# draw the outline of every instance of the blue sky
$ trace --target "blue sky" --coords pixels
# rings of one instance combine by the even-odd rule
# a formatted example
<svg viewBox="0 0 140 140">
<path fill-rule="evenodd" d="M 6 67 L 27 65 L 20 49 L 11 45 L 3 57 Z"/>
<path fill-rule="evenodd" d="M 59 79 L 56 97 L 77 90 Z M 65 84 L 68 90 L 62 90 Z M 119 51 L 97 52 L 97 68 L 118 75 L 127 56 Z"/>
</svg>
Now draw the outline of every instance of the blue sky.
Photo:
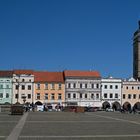
<svg viewBox="0 0 140 140">
<path fill-rule="evenodd" d="M 138 28 L 138 21 L 140 18 L 140 0 L 37 0 L 0 0 L 0 5 L 0 69 L 4 70 L 7 69 L 33 69 L 37 70 L 60 71 L 67 69 L 74 70 L 98 70 L 104 78 L 110 75 L 114 77 L 127 78 L 132 76 L 133 68 L 133 49 L 132 45 L 133 41 L 133 34 Z"/>
</svg>

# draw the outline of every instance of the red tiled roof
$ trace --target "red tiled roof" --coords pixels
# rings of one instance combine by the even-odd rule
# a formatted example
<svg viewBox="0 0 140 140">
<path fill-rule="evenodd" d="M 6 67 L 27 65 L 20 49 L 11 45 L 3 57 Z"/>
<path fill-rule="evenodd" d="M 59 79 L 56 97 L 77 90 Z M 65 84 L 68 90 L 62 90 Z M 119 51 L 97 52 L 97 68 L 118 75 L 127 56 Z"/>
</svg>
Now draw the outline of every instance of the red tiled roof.
<svg viewBox="0 0 140 140">
<path fill-rule="evenodd" d="M 97 78 L 101 77 L 99 72 L 97 71 L 80 71 L 76 70 L 78 71 L 74 70 L 68 70 L 64 71 L 65 78 L 66 77 L 99 77 Z"/>
<path fill-rule="evenodd" d="M 2 70 L 4 71 L 0 71 L 0 77 L 12 77 L 13 73 L 13 71 L 6 71 Z"/>
<path fill-rule="evenodd" d="M 21 74 L 29 74 L 27 75 L 32 74 L 33 74 L 33 70 L 14 70 L 13 73 L 16 74 L 20 75 Z"/>
<path fill-rule="evenodd" d="M 64 83 L 64 81 L 63 72 L 48 72 L 36 71 L 35 70 L 34 75 L 35 82 L 60 82 Z"/>
</svg>

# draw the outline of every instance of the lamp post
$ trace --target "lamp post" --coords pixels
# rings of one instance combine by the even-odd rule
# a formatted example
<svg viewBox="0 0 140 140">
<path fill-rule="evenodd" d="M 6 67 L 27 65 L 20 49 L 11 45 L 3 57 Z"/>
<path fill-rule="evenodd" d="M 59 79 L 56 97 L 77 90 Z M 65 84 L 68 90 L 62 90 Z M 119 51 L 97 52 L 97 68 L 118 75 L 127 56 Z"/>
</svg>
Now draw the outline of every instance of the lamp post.
<svg viewBox="0 0 140 140">
<path fill-rule="evenodd" d="M 14 83 L 16 87 L 14 88 L 17 90 L 17 94 L 16 99 L 17 97 L 17 102 L 15 103 L 18 103 L 19 99 L 19 93 L 20 81 L 20 75 L 15 75 L 15 77 L 13 79 L 13 85 Z M 17 77 L 18 77 L 18 78 L 17 79 Z"/>
<path fill-rule="evenodd" d="M 20 78 L 21 78 L 21 76 L 16 74 L 14 78 L 15 81 L 14 82 L 17 87 L 16 86 L 17 92 L 17 97 L 16 95 L 17 99 L 17 102 L 15 103 L 19 103 L 19 99 L 20 87 L 21 85 L 25 85 L 26 84 L 23 80 L 22 82 Z"/>
<path fill-rule="evenodd" d="M 25 106 L 26 99 L 26 96 L 24 96 L 26 95 L 22 96 L 23 102 Z"/>
</svg>

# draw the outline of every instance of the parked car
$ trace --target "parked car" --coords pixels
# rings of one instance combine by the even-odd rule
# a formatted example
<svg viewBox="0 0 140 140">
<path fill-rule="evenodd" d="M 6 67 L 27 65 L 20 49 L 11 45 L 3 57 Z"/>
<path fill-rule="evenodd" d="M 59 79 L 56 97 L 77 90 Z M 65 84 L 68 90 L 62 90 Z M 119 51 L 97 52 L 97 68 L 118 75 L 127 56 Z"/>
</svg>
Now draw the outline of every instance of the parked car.
<svg viewBox="0 0 140 140">
<path fill-rule="evenodd" d="M 112 112 L 115 111 L 111 108 L 106 108 L 106 111 L 108 112 Z"/>
<path fill-rule="evenodd" d="M 86 107 L 84 108 L 85 112 L 93 112 L 97 111 L 97 109 L 93 107 Z"/>
</svg>

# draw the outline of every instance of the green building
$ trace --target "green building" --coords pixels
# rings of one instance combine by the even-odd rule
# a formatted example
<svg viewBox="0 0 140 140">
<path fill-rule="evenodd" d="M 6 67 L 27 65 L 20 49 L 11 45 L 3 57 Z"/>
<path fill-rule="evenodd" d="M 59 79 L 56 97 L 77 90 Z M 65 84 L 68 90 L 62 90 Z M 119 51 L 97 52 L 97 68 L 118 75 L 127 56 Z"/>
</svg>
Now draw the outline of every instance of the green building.
<svg viewBox="0 0 140 140">
<path fill-rule="evenodd" d="M 11 71 L 0 71 L 0 104 L 11 104 L 12 102 L 12 82 L 13 72 Z"/>
</svg>

